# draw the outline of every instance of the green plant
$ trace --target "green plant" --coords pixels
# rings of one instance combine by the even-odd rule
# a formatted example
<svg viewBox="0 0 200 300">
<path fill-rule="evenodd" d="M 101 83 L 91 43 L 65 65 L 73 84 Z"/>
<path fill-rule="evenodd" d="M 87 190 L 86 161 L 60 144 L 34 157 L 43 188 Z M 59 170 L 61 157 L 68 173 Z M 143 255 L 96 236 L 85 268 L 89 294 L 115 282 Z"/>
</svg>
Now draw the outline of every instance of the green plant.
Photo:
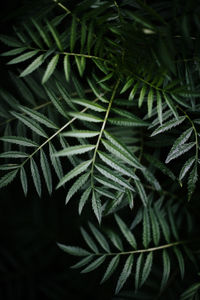
<svg viewBox="0 0 200 300">
<path fill-rule="evenodd" d="M 200 283 L 195 283 L 198 277 L 199 251 L 199 230 L 197 226 L 199 215 L 198 177 L 199 159 L 199 74 L 200 70 L 199 39 L 199 22 L 198 15 L 200 8 L 190 4 L 183 8 L 180 0 L 173 3 L 166 1 L 149 6 L 144 1 L 95 1 L 85 0 L 68 9 L 66 1 L 54 1 L 48 10 L 25 20 L 15 31 L 15 37 L 0 36 L 1 41 L 11 47 L 2 56 L 11 57 L 7 64 L 21 66 L 17 76 L 15 67 L 10 75 L 17 87 L 20 97 L 20 101 L 8 91 L 0 89 L 2 103 L 0 111 L 2 134 L 1 140 L 5 149 L 0 155 L 3 162 L 0 167 L 3 174 L 0 180 L 0 187 L 5 187 L 19 175 L 24 193 L 28 195 L 29 186 L 34 185 L 38 195 L 42 195 L 44 182 L 49 193 L 56 197 L 56 189 L 62 188 L 66 199 L 66 205 L 70 201 L 76 201 L 78 214 L 88 209 L 88 226 L 80 229 L 86 247 L 57 244 L 60 248 L 70 254 L 81 258 L 72 268 L 82 268 L 82 273 L 90 272 L 104 265 L 101 283 L 115 276 L 116 280 L 115 294 L 119 293 L 126 284 L 130 286 L 130 290 L 112 299 L 195 299 L 199 299 L 198 289 Z M 185 274 L 191 267 L 193 262 L 191 275 Z"/>
</svg>

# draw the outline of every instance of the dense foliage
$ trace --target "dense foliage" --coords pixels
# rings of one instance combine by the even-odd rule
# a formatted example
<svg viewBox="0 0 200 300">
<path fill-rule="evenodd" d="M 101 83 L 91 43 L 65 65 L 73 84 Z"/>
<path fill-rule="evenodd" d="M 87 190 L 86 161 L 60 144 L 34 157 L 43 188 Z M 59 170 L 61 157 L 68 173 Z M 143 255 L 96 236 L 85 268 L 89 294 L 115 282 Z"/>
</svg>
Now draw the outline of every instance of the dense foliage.
<svg viewBox="0 0 200 300">
<path fill-rule="evenodd" d="M 75 217 L 87 211 L 87 216 L 80 223 L 80 240 L 74 246 L 69 238 L 64 241 L 57 240 L 57 247 L 78 258 L 72 268 L 81 270 L 81 274 L 93 271 L 102 283 L 111 281 L 112 299 L 199 299 L 199 243 L 199 183 L 198 178 L 199 166 L 200 86 L 199 82 L 200 68 L 200 8 L 194 0 L 183 5 L 182 1 L 164 1 L 149 5 L 143 0 L 106 1 L 94 0 L 76 1 L 52 1 L 48 0 L 33 7 L 26 6 L 24 14 L 10 35 L 0 35 L 0 40 L 6 45 L 6 49 L 1 55 L 9 66 L 12 89 L 0 89 L 1 101 L 0 114 L 1 136 L 0 140 L 4 150 L 0 154 L 1 188 L 9 189 L 16 180 L 20 181 L 24 195 L 29 198 L 34 186 L 39 198 L 48 192 L 58 202 L 62 196 L 65 200 L 66 210 L 70 211 L 72 203 L 76 206 Z"/>
</svg>

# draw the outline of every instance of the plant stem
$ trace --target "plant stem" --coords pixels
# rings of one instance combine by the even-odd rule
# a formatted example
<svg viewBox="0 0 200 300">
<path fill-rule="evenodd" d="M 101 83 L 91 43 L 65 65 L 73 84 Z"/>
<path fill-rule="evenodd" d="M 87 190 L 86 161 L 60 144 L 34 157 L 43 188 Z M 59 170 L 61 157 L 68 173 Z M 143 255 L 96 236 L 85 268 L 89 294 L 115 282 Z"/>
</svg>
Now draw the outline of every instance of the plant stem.
<svg viewBox="0 0 200 300">
<path fill-rule="evenodd" d="M 94 254 L 98 256 L 103 255 L 109 256 L 118 255 L 128 255 L 133 254 L 146 253 L 150 252 L 157 251 L 168 248 L 173 247 L 180 245 L 191 243 L 193 243 L 195 241 L 200 241 L 200 240 L 198 237 L 197 239 L 189 240 L 178 241 L 167 244 L 166 244 L 159 246 L 145 249 L 141 249 L 130 251 L 114 253 L 102 253 Z"/>
<path fill-rule="evenodd" d="M 45 102 L 37 106 L 32 108 L 34 110 L 39 110 L 47 106 L 52 104 L 52 102 L 50 101 L 46 101 L 48 102 Z M 11 122 L 14 120 L 16 120 L 16 118 L 11 118 L 7 120 L 1 123 L 0 122 L 0 126 L 2 126 Z M 91 93 L 92 91 L 91 89 L 87 89 L 83 92 L 87 93 Z M 75 92 L 70 95 L 72 97 L 79 95 Z M 61 101 L 64 99 L 60 97 L 58 100 Z M 24 115 L 26 115 L 26 113 L 21 113 Z"/>
<path fill-rule="evenodd" d="M 53 0 L 54 2 L 64 10 L 65 10 L 67 14 L 72 14 L 72 12 L 65 6 L 57 0 Z"/>
<path fill-rule="evenodd" d="M 75 56 L 88 58 L 100 60 L 105 62 L 109 62 L 109 60 L 99 57 L 85 54 L 78 53 L 64 52 L 60 52 L 60 54 L 62 54 L 71 56 Z"/>
<path fill-rule="evenodd" d="M 91 175 L 92 185 L 93 187 L 93 176 L 94 168 L 96 157 L 97 151 L 99 147 L 100 142 L 102 137 L 103 132 L 108 118 L 113 101 L 115 97 L 116 93 L 120 80 L 119 78 L 118 80 L 114 87 L 109 104 L 106 112 L 102 126 L 100 131 L 96 145 L 94 152 L 94 153 L 92 161 Z"/>
<path fill-rule="evenodd" d="M 26 164 L 26 162 L 32 158 L 37 152 L 47 144 L 55 137 L 59 134 L 72 123 L 78 118 L 76 117 L 74 117 L 70 120 L 63 126 L 59 129 L 51 136 L 37 148 L 34 152 L 30 154 L 26 160 L 24 161 L 23 162 L 19 167 L 19 168 L 23 167 L 24 164 Z M 83 113 L 89 109 L 87 107 L 85 108 L 84 109 L 79 112 L 82 113 Z M 97 102 L 98 100 L 98 98 L 97 98 L 92 102 Z"/>
</svg>

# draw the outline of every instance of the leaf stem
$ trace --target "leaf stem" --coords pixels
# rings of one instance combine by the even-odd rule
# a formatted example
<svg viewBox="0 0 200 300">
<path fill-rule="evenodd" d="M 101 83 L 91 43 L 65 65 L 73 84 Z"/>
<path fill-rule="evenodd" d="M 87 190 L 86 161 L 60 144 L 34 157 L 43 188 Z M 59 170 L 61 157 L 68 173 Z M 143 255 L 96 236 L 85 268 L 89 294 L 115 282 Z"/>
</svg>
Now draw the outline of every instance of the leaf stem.
<svg viewBox="0 0 200 300">
<path fill-rule="evenodd" d="M 102 253 L 94 254 L 98 256 L 103 255 L 109 256 L 118 255 L 126 255 L 142 253 L 146 253 L 150 252 L 157 251 L 168 248 L 173 247 L 180 245 L 191 243 L 193 243 L 195 241 L 200 241 L 200 239 L 199 238 L 195 238 L 197 239 L 189 240 L 178 241 L 170 243 L 155 247 L 153 247 L 145 249 L 141 249 L 130 251 L 114 253 Z"/>
<path fill-rule="evenodd" d="M 72 12 L 65 6 L 57 0 L 53 0 L 53 2 L 54 2 L 64 10 L 65 10 L 67 14 L 72 14 Z"/>
<path fill-rule="evenodd" d="M 32 108 L 33 110 L 37 110 L 36 111 L 41 109 L 47 106 L 52 104 L 52 102 L 50 101 L 46 101 L 48 102 L 45 102 L 37 106 Z M 11 122 L 17 119 L 15 118 L 11 118 L 7 120 L 1 123 L 0 122 L 0 126 L 2 126 Z M 87 89 L 83 92 L 87 93 L 91 93 L 92 91 L 91 89 Z M 75 92 L 70 95 L 72 97 L 79 95 Z M 64 99 L 61 97 L 57 100 L 61 101 Z M 22 113 L 25 115 L 26 115 L 26 113 Z"/>
<path fill-rule="evenodd" d="M 19 167 L 19 168 L 23 167 L 24 164 L 26 164 L 26 162 L 32 158 L 37 152 L 47 144 L 55 137 L 59 134 L 67 127 L 77 119 L 77 117 L 74 117 L 70 120 L 60 128 L 51 136 L 40 145 L 35 151 L 31 153 L 25 161 L 23 161 L 23 162 Z M 85 108 L 84 109 L 79 112 L 82 113 L 83 113 L 89 109 L 87 107 Z M 97 98 L 92 102 L 97 102 L 98 100 L 98 98 Z"/>
<path fill-rule="evenodd" d="M 100 60 L 105 62 L 109 62 L 109 60 L 99 57 L 91 55 L 84 54 L 78 53 L 64 52 L 60 52 L 60 54 L 62 54 L 72 56 L 76 56 L 88 58 Z"/>
<path fill-rule="evenodd" d="M 98 139 L 96 144 L 92 161 L 91 175 L 92 185 L 93 187 L 93 175 L 95 162 L 98 148 L 99 148 L 99 146 L 102 136 L 106 123 L 108 118 L 113 101 L 115 97 L 116 93 L 120 80 L 119 78 L 115 85 L 113 90 L 109 104 L 106 112 L 102 126 L 99 134 Z"/>
</svg>

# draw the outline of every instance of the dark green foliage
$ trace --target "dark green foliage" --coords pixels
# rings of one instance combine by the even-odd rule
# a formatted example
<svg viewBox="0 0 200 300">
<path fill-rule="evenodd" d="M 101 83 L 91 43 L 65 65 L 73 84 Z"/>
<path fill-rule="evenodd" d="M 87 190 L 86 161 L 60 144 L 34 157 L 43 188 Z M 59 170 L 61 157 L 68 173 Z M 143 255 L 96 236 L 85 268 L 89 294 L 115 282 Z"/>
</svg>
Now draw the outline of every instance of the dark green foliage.
<svg viewBox="0 0 200 300">
<path fill-rule="evenodd" d="M 113 299 L 199 299 L 199 284 L 195 282 L 199 272 L 199 229 L 196 224 L 199 217 L 199 130 L 200 121 L 199 111 L 200 39 L 198 15 L 200 7 L 192 4 L 183 8 L 180 1 L 156 3 L 148 6 L 145 1 L 78 1 L 68 5 L 67 1 L 49 1 L 51 4 L 44 14 L 35 15 L 35 10 L 30 18 L 23 20 L 12 36 L 0 35 L 0 39 L 6 46 L 6 50 L 1 54 L 9 66 L 11 82 L 17 86 L 17 92 L 7 91 L 4 87 L 0 89 L 1 101 L 0 116 L 1 136 L 0 141 L 4 149 L 0 155 L 1 162 L 0 167 L 1 172 L 0 187 L 6 189 L 18 176 L 25 196 L 29 197 L 33 187 L 41 198 L 47 191 L 50 196 L 62 195 L 69 211 L 74 204 L 76 216 L 87 214 L 79 222 L 82 240 L 72 247 L 70 239 L 66 241 L 66 245 L 57 241 L 58 248 L 80 259 L 71 267 L 85 273 L 93 271 L 101 274 L 100 283 L 113 279 L 116 285 L 112 287 Z M 192 268 L 191 276 L 185 271 Z M 81 224 L 86 219 L 89 225 Z M 176 276 L 177 286 L 173 283 Z M 130 290 L 124 291 L 129 286 Z"/>
</svg>

